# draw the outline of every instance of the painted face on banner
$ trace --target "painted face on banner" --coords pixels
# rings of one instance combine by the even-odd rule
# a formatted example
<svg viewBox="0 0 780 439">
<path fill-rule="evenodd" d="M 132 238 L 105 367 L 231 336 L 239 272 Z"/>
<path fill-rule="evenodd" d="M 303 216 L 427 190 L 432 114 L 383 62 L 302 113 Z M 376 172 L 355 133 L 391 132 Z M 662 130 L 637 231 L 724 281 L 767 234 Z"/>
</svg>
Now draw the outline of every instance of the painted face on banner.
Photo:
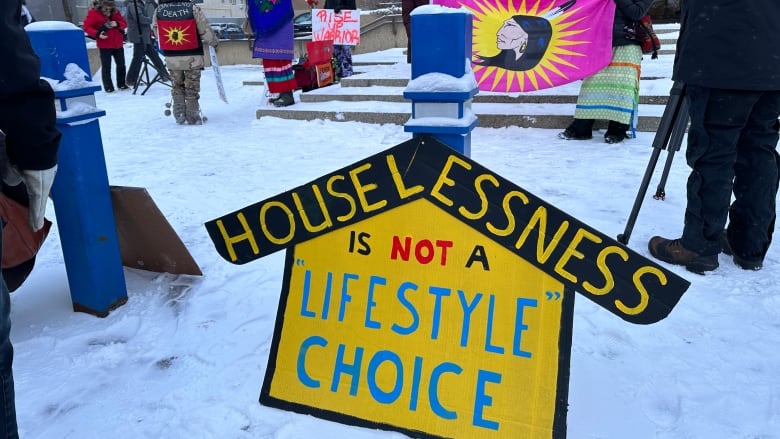
<svg viewBox="0 0 780 439">
<path fill-rule="evenodd" d="M 433 4 L 459 9 L 464 8 L 473 13 L 472 44 L 472 68 L 480 90 L 502 92 L 525 92 L 559 86 L 590 76 L 608 65 L 612 56 L 611 38 L 615 8 L 613 0 L 432 0 Z M 521 31 L 525 33 L 525 49 L 521 48 L 522 42 Z"/>
<path fill-rule="evenodd" d="M 498 49 L 505 50 L 514 50 L 518 58 L 527 45 L 528 37 L 528 33 L 512 18 L 506 20 L 502 26 L 499 29 L 496 36 L 496 44 Z"/>
</svg>

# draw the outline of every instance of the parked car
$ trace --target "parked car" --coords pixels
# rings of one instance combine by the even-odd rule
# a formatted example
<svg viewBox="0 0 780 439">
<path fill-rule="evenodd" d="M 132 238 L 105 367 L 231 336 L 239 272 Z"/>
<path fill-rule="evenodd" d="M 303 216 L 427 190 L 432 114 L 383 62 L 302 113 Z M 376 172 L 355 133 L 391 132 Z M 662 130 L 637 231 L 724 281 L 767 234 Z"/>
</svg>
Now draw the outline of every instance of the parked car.
<svg viewBox="0 0 780 439">
<path fill-rule="evenodd" d="M 293 23 L 294 29 L 294 37 L 301 37 L 310 36 L 312 32 L 312 28 L 311 11 L 305 12 L 294 17 Z"/>
<path fill-rule="evenodd" d="M 210 23 L 213 32 L 221 39 L 245 39 L 246 36 L 242 28 L 238 24 L 232 23 Z"/>
<path fill-rule="evenodd" d="M 217 37 L 218 38 L 222 39 L 222 32 L 221 27 L 219 24 L 213 23 L 209 25 L 211 26 L 212 31 Z"/>
</svg>

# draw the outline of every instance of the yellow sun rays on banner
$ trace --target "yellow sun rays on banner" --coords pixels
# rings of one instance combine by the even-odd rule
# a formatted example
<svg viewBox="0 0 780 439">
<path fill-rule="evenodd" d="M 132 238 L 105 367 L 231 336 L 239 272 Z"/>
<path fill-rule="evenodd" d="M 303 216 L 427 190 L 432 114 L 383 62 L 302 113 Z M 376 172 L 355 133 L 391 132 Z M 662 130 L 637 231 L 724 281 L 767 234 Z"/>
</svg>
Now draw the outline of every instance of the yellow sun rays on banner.
<svg viewBox="0 0 780 439">
<path fill-rule="evenodd" d="M 523 71 L 516 71 L 494 66 L 484 66 L 474 63 L 473 70 L 480 85 L 487 81 L 491 82 L 490 90 L 499 91 L 511 90 L 514 83 L 518 84 L 520 91 L 534 90 L 538 89 L 540 80 L 546 82 L 550 87 L 555 86 L 550 78 L 551 73 L 567 80 L 569 76 L 561 70 L 561 65 L 568 70 L 578 70 L 577 66 L 560 57 L 563 56 L 587 56 L 582 52 L 575 51 L 577 45 L 587 45 L 589 41 L 574 38 L 587 31 L 588 27 L 584 26 L 583 18 L 571 19 L 579 9 L 573 8 L 548 18 L 552 31 L 551 39 L 543 58 L 531 69 Z M 500 51 L 497 46 L 497 33 L 505 21 L 516 15 L 535 16 L 543 17 L 554 9 L 553 2 L 549 2 L 544 8 L 540 8 L 541 0 L 531 1 L 521 0 L 517 7 L 511 1 L 506 4 L 499 4 L 493 0 L 473 0 L 474 8 L 469 8 L 474 15 L 473 44 L 473 55 L 479 55 L 483 57 L 491 57 L 497 55 Z"/>
<path fill-rule="evenodd" d="M 189 32 L 191 26 L 186 26 L 184 27 L 171 27 L 165 30 L 165 35 L 168 43 L 175 45 L 181 45 L 192 42 L 188 38 L 193 34 Z"/>
</svg>

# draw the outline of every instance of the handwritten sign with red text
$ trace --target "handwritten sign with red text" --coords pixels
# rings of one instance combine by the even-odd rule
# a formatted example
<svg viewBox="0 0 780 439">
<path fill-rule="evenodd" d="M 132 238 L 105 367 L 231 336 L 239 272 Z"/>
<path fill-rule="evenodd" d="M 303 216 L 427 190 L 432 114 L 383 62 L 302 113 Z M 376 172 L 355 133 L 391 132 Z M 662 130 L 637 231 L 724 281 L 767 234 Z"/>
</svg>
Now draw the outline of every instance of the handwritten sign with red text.
<svg viewBox="0 0 780 439">
<path fill-rule="evenodd" d="M 360 42 L 360 10 L 341 10 L 338 14 L 331 9 L 312 9 L 312 41 L 319 41 L 332 40 L 334 45 L 358 45 Z"/>
</svg>

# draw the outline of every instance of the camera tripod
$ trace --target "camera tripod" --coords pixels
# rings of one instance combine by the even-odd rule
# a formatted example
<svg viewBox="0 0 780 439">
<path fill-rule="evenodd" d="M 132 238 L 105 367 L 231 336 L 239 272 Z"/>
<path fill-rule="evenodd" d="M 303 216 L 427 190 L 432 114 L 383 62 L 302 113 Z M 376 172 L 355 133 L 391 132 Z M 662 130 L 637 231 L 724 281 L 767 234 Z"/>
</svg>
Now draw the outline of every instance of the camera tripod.
<svg viewBox="0 0 780 439">
<path fill-rule="evenodd" d="M 685 97 L 685 84 L 676 81 L 672 86 L 669 99 L 665 108 L 657 131 L 652 144 L 653 150 L 632 209 L 629 216 L 624 232 L 616 237 L 618 241 L 627 245 L 660 154 L 661 150 L 666 148 L 668 152 L 665 165 L 655 194 L 653 198 L 657 200 L 665 200 L 665 186 L 675 153 L 680 149 L 683 137 L 689 121 L 689 112 L 688 103 Z"/>
<path fill-rule="evenodd" d="M 154 83 L 161 83 L 171 88 L 171 85 L 163 81 L 159 73 L 146 54 L 142 61 L 142 66 L 137 80 L 133 88 L 133 94 L 135 95 L 139 87 L 143 84 L 145 87 L 141 93 L 142 97 Z M 150 68 L 155 72 L 154 76 L 150 76 L 149 68 Z"/>
</svg>

